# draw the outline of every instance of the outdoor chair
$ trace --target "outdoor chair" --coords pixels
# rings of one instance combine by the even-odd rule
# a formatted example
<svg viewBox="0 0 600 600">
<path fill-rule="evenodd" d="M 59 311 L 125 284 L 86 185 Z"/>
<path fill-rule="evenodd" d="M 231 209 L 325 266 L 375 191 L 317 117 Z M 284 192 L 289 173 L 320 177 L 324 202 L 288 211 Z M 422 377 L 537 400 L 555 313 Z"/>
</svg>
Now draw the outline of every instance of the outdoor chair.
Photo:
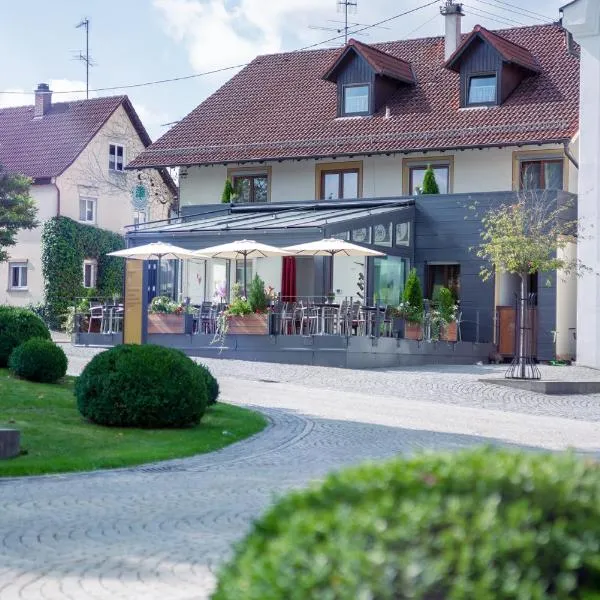
<svg viewBox="0 0 600 600">
<path fill-rule="evenodd" d="M 203 333 L 207 334 L 211 333 L 211 318 L 212 302 L 208 301 L 204 301 L 201 305 L 198 320 L 198 324 L 197 333 Z"/>
<path fill-rule="evenodd" d="M 96 321 L 99 323 L 99 331 L 103 331 L 104 327 L 104 308 L 102 304 L 98 302 L 92 302 L 91 304 L 89 320 L 88 325 L 88 333 L 90 333 L 92 329 L 93 322 Z"/>
<path fill-rule="evenodd" d="M 299 303 L 300 321 L 300 333 L 303 335 L 314 335 L 318 333 L 318 325 L 320 317 L 318 310 L 312 303 L 306 305 L 306 307 L 302 301 Z"/>
<path fill-rule="evenodd" d="M 462 341 L 462 334 L 461 330 L 462 318 L 462 311 L 459 311 L 456 318 L 457 330 L 457 339 L 459 342 Z"/>
<path fill-rule="evenodd" d="M 116 333 L 122 331 L 123 320 L 124 312 L 124 307 L 122 304 L 115 305 L 112 310 L 112 316 L 110 328 L 110 333 Z"/>
<path fill-rule="evenodd" d="M 354 302 L 350 308 L 350 315 L 349 320 L 352 332 L 355 335 L 365 335 L 366 322 L 362 306 L 360 302 Z"/>
<path fill-rule="evenodd" d="M 285 302 L 281 304 L 280 321 L 280 334 L 285 335 L 296 333 L 296 303 Z"/>
</svg>

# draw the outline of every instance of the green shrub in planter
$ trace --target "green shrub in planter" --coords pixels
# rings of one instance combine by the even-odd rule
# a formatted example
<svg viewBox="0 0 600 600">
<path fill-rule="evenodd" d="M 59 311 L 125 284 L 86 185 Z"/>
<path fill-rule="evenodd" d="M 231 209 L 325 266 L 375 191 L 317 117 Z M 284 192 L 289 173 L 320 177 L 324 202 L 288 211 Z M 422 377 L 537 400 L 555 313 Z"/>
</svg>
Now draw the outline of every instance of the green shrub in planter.
<svg viewBox="0 0 600 600">
<path fill-rule="evenodd" d="M 178 350 L 152 345 L 121 345 L 95 356 L 85 368 L 75 384 L 75 393 L 79 410 L 84 417 L 98 424 L 110 426 L 152 428 L 177 428 L 198 424 L 208 404 L 208 392 L 205 375 L 195 362 Z"/>
<path fill-rule="evenodd" d="M 23 308 L 8 306 L 0 306 L 0 367 L 6 367 L 10 356 L 13 350 L 22 343 L 30 339 L 35 338 L 50 339 L 50 333 L 48 328 L 39 316 L 29 310 Z"/>
<path fill-rule="evenodd" d="M 219 385 L 217 379 L 213 375 L 209 369 L 205 365 L 199 364 L 198 367 L 203 372 L 205 379 L 207 387 L 208 393 L 208 406 L 216 404 L 220 391 Z"/>
<path fill-rule="evenodd" d="M 222 569 L 214 600 L 304 600 L 308 598 L 335 600 L 393 600 L 412 599 L 435 600 L 599 599 L 600 587 L 600 469 L 597 463 L 566 454 L 520 453 L 488 449 L 443 455 L 428 455 L 380 464 L 371 464 L 334 474 L 307 491 L 295 492 L 281 501 L 255 524 L 247 538 L 237 547 L 233 561 Z"/>
<path fill-rule="evenodd" d="M 66 375 L 68 361 L 64 351 L 50 340 L 39 338 L 33 338 L 14 348 L 9 359 L 9 367 L 13 373 L 20 377 L 31 381 L 45 383 L 54 383 Z"/>
</svg>

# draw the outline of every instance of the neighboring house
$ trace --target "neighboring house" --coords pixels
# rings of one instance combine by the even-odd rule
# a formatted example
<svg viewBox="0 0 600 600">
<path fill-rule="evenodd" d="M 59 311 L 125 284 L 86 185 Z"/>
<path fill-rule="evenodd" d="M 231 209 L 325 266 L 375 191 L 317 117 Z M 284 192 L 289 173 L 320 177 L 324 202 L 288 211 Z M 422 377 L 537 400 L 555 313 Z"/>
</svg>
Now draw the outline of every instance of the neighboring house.
<svg viewBox="0 0 600 600">
<path fill-rule="evenodd" d="M 180 201 L 184 222 L 159 225 L 130 234 L 135 243 L 163 237 L 194 248 L 235 238 L 250 237 L 284 245 L 334 234 L 384 250 L 387 259 L 336 258 L 332 273 L 327 261 L 297 260 L 298 294 L 320 295 L 331 290 L 341 296 L 356 296 L 358 274 L 366 269 L 367 295 L 388 303 L 397 303 L 409 268 L 416 265 L 429 298 L 441 284 L 452 288 L 459 295 L 468 336 L 489 341 L 495 336 L 496 307 L 514 305 L 516 278 L 500 275 L 491 283 L 480 282 L 480 263 L 468 249 L 479 242 L 480 218 L 465 207 L 477 201 L 480 213 L 490 203 L 513 198 L 521 190 L 543 190 L 551 201 L 565 192 L 577 192 L 579 50 L 559 24 L 516 28 L 493 32 L 479 26 L 466 35 L 460 33 L 461 7 L 448 1 L 444 9 L 446 37 L 407 40 L 370 45 L 352 39 L 343 49 L 318 50 L 259 56 L 133 161 L 132 168 L 180 167 Z M 539 292 L 539 356 L 547 358 L 554 353 L 553 331 L 557 331 L 560 353 L 568 352 L 575 327 L 575 281 L 558 277 L 547 288 L 532 277 L 532 287 Z M 217 284 L 241 279 L 241 266 L 213 260 L 207 268 L 190 264 L 181 291 L 196 301 L 211 297 Z M 251 268 L 277 289 L 281 289 L 282 261 L 258 259 Z M 437 198 L 418 195 L 427 165 L 432 165 L 442 195 Z M 234 205 L 216 213 L 226 178 L 231 179 L 238 194 Z"/>
<path fill-rule="evenodd" d="M 10 260 L 0 264 L 0 304 L 25 305 L 44 301 L 44 285 L 41 260 L 41 231 L 45 221 L 56 216 L 64 216 L 86 224 L 124 234 L 125 226 L 135 222 L 167 218 L 176 195 L 176 187 L 165 169 L 152 169 L 142 175 L 124 170 L 126 164 L 152 142 L 127 96 L 108 97 L 77 101 L 54 103 L 48 85 L 40 84 L 35 92 L 35 105 L 0 109 L 0 162 L 7 171 L 26 175 L 32 179 L 31 194 L 37 205 L 40 226 L 33 230 L 19 232 L 17 244 L 9 249 Z M 91 259 L 82 264 L 82 284 L 87 288 L 95 288 L 97 271 Z M 132 198 L 136 191 L 141 200 L 135 210 Z"/>
</svg>

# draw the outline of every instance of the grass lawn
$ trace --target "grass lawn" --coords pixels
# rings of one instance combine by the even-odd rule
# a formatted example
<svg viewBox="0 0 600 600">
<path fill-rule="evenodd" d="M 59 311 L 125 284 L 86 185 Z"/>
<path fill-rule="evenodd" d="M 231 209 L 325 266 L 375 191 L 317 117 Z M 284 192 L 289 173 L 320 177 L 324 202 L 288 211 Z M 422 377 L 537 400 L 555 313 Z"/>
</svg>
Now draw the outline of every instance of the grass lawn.
<svg viewBox="0 0 600 600">
<path fill-rule="evenodd" d="M 74 378 L 66 378 L 64 383 L 55 385 L 37 384 L 15 378 L 6 370 L 0 368 L 0 427 L 11 427 L 21 430 L 21 448 L 25 453 L 18 457 L 0 461 L 0 476 L 11 476 L 80 471 L 136 465 L 150 462 L 211 452 L 259 432 L 266 426 L 266 419 L 258 413 L 230 405 L 218 403 L 208 409 L 199 425 L 193 428 L 176 430 L 169 429 L 153 430 L 108 428 L 88 423 L 79 414 L 73 392 Z"/>
</svg>

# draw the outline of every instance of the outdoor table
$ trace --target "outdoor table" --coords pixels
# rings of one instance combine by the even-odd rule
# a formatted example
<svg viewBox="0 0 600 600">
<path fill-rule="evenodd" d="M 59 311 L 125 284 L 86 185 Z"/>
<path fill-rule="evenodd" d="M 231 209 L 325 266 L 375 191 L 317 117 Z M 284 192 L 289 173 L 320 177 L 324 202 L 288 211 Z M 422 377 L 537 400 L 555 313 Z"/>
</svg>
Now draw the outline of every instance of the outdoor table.
<svg viewBox="0 0 600 600">
<path fill-rule="evenodd" d="M 319 334 L 324 336 L 325 330 L 325 316 L 326 308 L 331 308 L 337 310 L 340 308 L 340 304 L 323 302 L 324 303 L 314 303 L 313 306 L 319 309 L 320 325 L 320 330 Z"/>
</svg>

